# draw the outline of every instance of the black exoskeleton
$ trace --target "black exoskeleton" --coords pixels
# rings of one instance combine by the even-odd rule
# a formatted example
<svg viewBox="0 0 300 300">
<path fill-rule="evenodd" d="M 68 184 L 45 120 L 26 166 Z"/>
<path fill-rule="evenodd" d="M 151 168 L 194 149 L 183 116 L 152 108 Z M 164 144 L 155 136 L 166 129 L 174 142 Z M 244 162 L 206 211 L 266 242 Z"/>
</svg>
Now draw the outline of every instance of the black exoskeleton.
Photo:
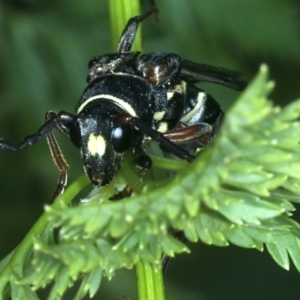
<svg viewBox="0 0 300 300">
<path fill-rule="evenodd" d="M 157 12 L 157 8 L 152 8 L 142 15 L 131 18 L 128 22 L 121 36 L 116 53 L 108 54 L 93 58 L 89 63 L 89 74 L 87 80 L 88 84 L 76 107 L 76 114 L 63 111 L 57 113 L 49 111 L 46 115 L 46 120 L 37 133 L 26 137 L 17 148 L 6 141 L 0 139 L 0 149 L 11 152 L 17 152 L 35 144 L 44 134 L 48 141 L 52 156 L 60 174 L 58 183 L 53 199 L 62 193 L 67 179 L 67 164 L 52 132 L 55 127 L 67 136 L 81 152 L 85 171 L 91 182 L 96 186 L 107 185 L 112 181 L 121 165 L 123 154 L 128 148 L 133 150 L 135 163 L 145 170 L 150 168 L 152 163 L 150 158 L 143 149 L 143 143 L 146 138 L 158 142 L 163 148 L 180 158 L 189 161 L 194 159 L 193 155 L 196 149 L 207 145 L 213 138 L 220 124 L 223 114 L 221 107 L 213 98 L 194 84 L 201 82 L 210 82 L 220 84 L 239 91 L 244 86 L 238 79 L 238 73 L 185 60 L 176 54 L 163 52 L 140 54 L 140 52 L 130 52 L 138 26 L 144 19 Z"/>
</svg>

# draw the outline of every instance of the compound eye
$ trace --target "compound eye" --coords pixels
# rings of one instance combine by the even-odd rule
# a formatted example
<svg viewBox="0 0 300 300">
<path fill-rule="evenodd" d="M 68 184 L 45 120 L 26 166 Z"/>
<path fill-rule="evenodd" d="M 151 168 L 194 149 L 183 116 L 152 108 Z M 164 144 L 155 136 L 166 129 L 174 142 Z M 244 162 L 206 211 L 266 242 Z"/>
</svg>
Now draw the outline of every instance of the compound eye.
<svg viewBox="0 0 300 300">
<path fill-rule="evenodd" d="M 112 144 L 115 151 L 120 153 L 125 151 L 126 150 L 132 145 L 132 129 L 131 125 L 122 125 L 124 126 L 120 126 L 113 129 L 111 137 Z"/>
</svg>

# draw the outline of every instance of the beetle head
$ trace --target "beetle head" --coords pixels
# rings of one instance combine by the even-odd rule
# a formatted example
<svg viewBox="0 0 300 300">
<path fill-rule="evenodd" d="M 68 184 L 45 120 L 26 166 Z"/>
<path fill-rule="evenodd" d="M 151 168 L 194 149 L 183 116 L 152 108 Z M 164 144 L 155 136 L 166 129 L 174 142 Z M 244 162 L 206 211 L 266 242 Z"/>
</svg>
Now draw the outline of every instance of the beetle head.
<svg viewBox="0 0 300 300">
<path fill-rule="evenodd" d="M 74 125 L 70 133 L 71 138 L 74 144 L 80 148 L 83 161 L 84 169 L 91 182 L 96 186 L 103 186 L 108 184 L 112 181 L 121 165 L 124 151 L 132 146 L 134 127 L 128 124 L 119 126 L 116 121 L 117 118 L 111 115 L 97 109 L 89 112 L 90 113 L 84 112 L 77 116 L 77 120 Z"/>
</svg>

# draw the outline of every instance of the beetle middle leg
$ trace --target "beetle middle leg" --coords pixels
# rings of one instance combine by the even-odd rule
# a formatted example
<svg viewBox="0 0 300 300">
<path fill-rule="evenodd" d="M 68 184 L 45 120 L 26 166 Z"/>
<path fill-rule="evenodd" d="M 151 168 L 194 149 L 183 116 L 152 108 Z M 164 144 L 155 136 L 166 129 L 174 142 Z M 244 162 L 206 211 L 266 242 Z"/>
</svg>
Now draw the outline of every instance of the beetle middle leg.
<svg viewBox="0 0 300 300">
<path fill-rule="evenodd" d="M 146 171 L 150 169 L 152 165 L 152 161 L 148 154 L 145 151 L 142 146 L 143 145 L 137 145 L 134 149 L 133 158 L 135 166 L 136 165 L 141 168 L 141 169 L 138 175 L 141 178 L 145 175 Z M 109 200 L 115 201 L 117 200 L 121 200 L 125 198 L 127 198 L 131 196 L 133 192 L 133 188 L 130 185 L 126 185 L 124 189 L 119 192 L 111 197 L 110 198 Z"/>
</svg>

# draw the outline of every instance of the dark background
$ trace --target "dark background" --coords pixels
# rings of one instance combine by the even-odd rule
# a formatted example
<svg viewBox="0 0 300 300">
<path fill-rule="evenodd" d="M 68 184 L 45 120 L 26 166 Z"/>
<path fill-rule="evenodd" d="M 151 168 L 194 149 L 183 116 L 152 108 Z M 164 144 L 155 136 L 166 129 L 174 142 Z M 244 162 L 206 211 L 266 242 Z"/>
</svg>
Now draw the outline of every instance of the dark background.
<svg viewBox="0 0 300 300">
<path fill-rule="evenodd" d="M 26 135 L 34 133 L 44 120 L 45 112 L 49 110 L 64 110 L 72 112 L 86 84 L 87 63 L 91 57 L 112 51 L 111 46 L 107 1 L 85 0 L 60 1 L 56 0 L 1 0 L 0 8 L 0 136 L 16 144 Z M 256 74 L 261 63 L 266 63 L 270 69 L 271 77 L 277 84 L 270 98 L 282 106 L 300 96 L 300 5 L 298 0 L 156 0 L 160 10 L 159 23 L 152 19 L 145 22 L 143 28 L 144 51 L 164 51 L 173 52 L 191 60 L 242 71 L 248 81 Z M 171 263 L 165 278 L 167 299 L 178 300 L 206 299 L 210 300 L 259 299 L 300 299 L 300 276 L 293 265 L 288 273 L 273 262 L 268 253 L 234 247 L 218 248 L 199 243 L 191 246 L 192 254 L 179 256 Z M 45 139 L 29 150 L 16 155 L 0 152 L 0 258 L 2 258 L 18 244 L 42 212 L 44 206 L 50 199 L 56 184 L 57 172 L 53 165 Z M 111 282 L 104 279 L 97 299 L 121 299 L 124 294 L 136 300 L 134 271 L 121 270 Z M 69 183 L 83 173 L 78 151 L 63 137 L 58 139 L 72 168 L 69 174 Z M 206 84 L 205 88 L 227 109 L 240 94 L 222 87 Z M 143 1 L 143 9 L 147 9 L 147 1 Z"/>
</svg>

